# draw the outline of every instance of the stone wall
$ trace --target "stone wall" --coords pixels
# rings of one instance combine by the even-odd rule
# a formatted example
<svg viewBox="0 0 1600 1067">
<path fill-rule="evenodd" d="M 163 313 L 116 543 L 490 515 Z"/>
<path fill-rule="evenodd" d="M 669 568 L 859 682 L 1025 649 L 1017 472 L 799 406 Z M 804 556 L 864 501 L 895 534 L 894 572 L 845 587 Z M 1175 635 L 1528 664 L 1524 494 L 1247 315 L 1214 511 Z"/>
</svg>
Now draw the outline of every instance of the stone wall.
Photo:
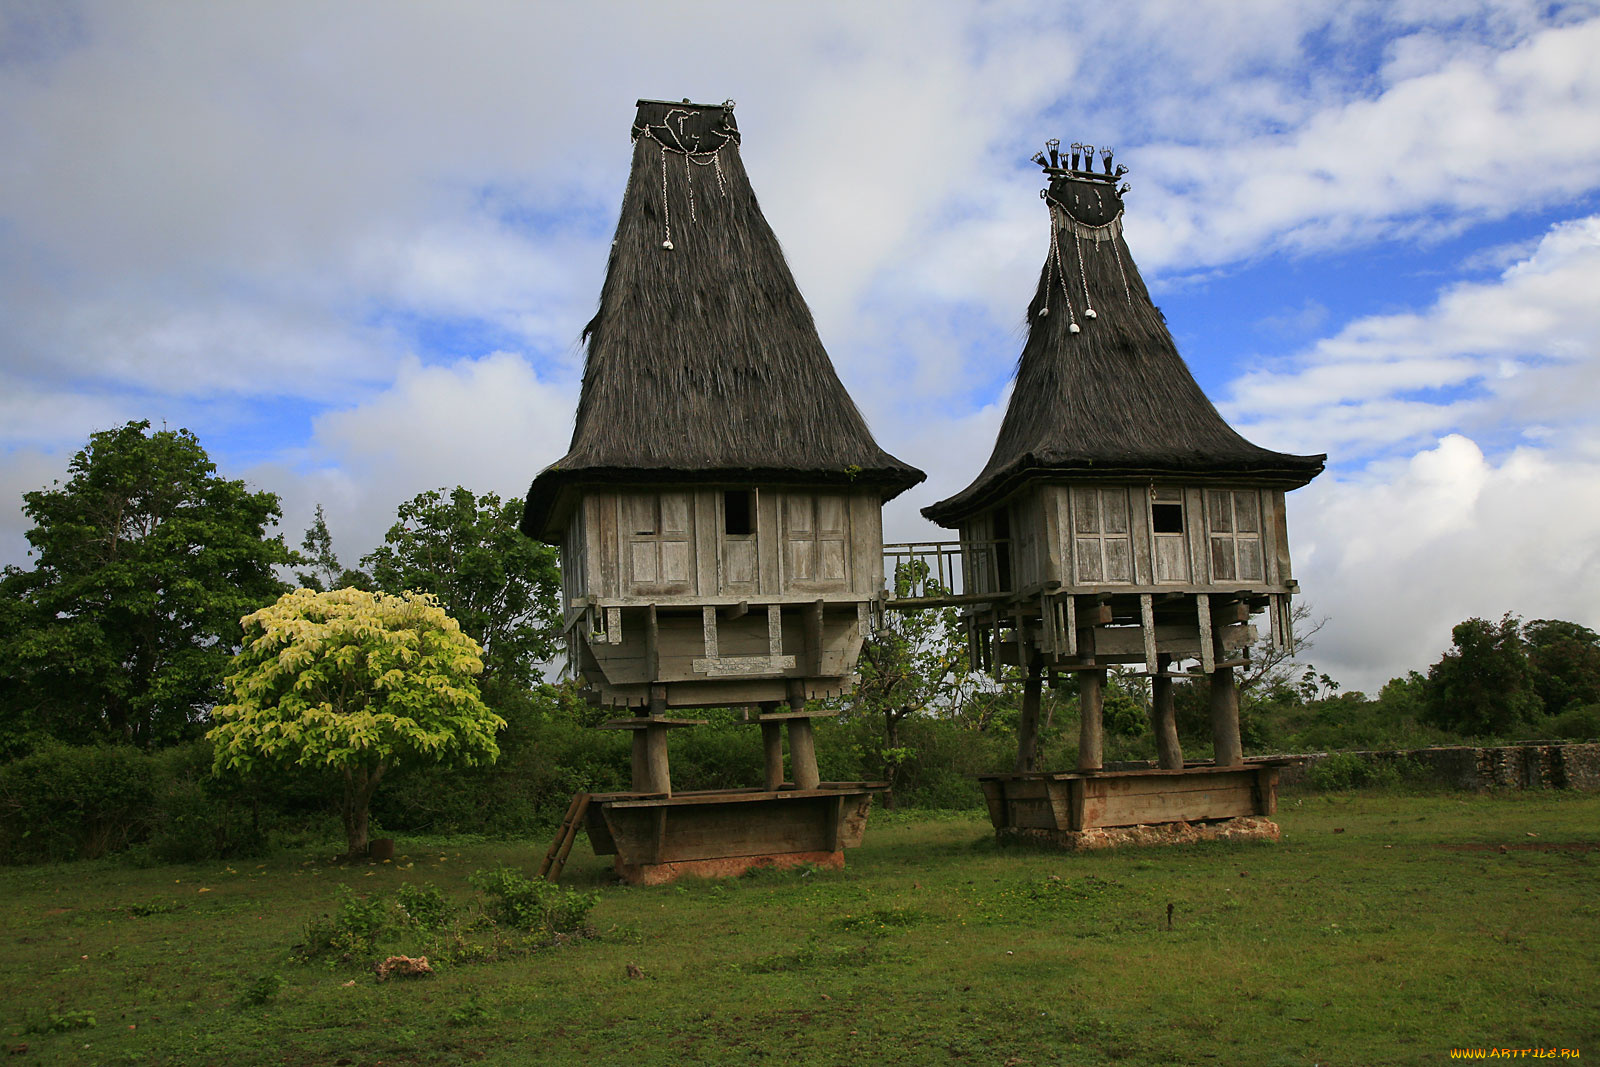
<svg viewBox="0 0 1600 1067">
<path fill-rule="evenodd" d="M 1514 745 L 1491 747 L 1450 746 L 1404 750 L 1301 754 L 1270 757 L 1292 761 L 1280 773 L 1280 786 L 1306 785 L 1312 768 L 1331 755 L 1359 758 L 1377 765 L 1405 761 L 1405 779 L 1465 790 L 1485 790 L 1495 788 L 1567 788 L 1591 792 L 1600 791 L 1600 743 L 1532 742 Z"/>
</svg>

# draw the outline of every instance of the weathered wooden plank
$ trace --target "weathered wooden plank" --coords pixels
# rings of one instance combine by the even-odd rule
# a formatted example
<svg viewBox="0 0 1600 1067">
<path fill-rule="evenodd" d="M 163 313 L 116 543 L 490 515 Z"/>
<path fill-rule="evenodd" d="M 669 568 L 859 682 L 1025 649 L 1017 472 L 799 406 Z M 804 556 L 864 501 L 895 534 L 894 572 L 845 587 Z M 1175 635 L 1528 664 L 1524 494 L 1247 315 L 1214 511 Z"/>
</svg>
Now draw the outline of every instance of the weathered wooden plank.
<svg viewBox="0 0 1600 1067">
<path fill-rule="evenodd" d="M 1082 771 L 1099 770 L 1103 765 L 1103 731 L 1102 714 L 1105 671 L 1086 671 L 1081 674 L 1079 698 L 1080 714 L 1080 728 L 1078 769 Z"/>
<path fill-rule="evenodd" d="M 692 528 L 690 532 L 695 548 L 695 579 L 694 592 L 703 596 L 722 591 L 722 553 L 718 551 L 720 538 L 723 529 L 721 492 L 713 489 L 702 489 L 692 493 Z"/>
<path fill-rule="evenodd" d="M 1153 598 L 1151 594 L 1139 594 L 1142 638 L 1147 670 L 1153 672 L 1157 670 L 1157 648 Z"/>
<path fill-rule="evenodd" d="M 1134 825 L 1179 821 L 1230 818 L 1256 814 L 1253 790 L 1247 783 L 1231 783 L 1204 790 L 1172 791 L 1160 793 L 1130 794 L 1105 793 L 1094 788 L 1100 783 L 1088 779 L 1083 783 L 1085 790 L 1083 827 Z"/>
<path fill-rule="evenodd" d="M 769 793 L 757 801 L 642 807 L 601 804 L 619 859 L 626 864 L 657 863 L 816 851 L 834 851 L 839 847 L 853 847 L 861 841 L 870 794 L 836 794 L 773 798 Z"/>
<path fill-rule="evenodd" d="M 1200 659 L 1203 672 L 1209 675 L 1216 669 L 1216 660 L 1211 619 L 1210 598 L 1208 594 L 1197 594 L 1196 601 Z"/>
</svg>

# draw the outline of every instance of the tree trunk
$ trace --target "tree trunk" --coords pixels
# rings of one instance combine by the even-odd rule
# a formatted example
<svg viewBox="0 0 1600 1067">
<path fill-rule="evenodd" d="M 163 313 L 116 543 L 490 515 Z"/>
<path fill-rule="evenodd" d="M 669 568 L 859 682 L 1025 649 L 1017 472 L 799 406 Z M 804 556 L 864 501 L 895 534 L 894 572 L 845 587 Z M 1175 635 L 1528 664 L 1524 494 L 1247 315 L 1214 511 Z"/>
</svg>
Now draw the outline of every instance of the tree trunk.
<svg viewBox="0 0 1600 1067">
<path fill-rule="evenodd" d="M 366 767 L 344 768 L 344 795 L 341 813 L 347 837 L 347 857 L 353 859 L 367 854 L 369 843 L 369 823 L 370 801 L 386 769 L 386 765 L 381 763 L 369 771 Z"/>
<path fill-rule="evenodd" d="M 888 787 L 882 797 L 885 810 L 894 810 L 897 806 L 895 787 L 899 765 L 897 757 L 890 757 L 885 759 L 884 777 Z M 885 709 L 885 730 L 886 750 L 892 752 L 899 748 L 898 726 L 901 716 L 891 710 Z"/>
</svg>

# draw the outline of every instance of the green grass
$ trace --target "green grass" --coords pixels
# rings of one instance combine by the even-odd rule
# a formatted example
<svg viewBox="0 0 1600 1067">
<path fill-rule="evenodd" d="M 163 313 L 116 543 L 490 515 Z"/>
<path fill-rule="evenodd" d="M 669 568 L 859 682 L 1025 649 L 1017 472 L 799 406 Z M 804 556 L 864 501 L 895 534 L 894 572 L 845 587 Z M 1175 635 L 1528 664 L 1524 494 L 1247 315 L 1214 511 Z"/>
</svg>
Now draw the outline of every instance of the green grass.
<svg viewBox="0 0 1600 1067">
<path fill-rule="evenodd" d="M 606 887 L 604 864 L 578 843 L 566 882 L 600 892 L 591 939 L 475 962 L 442 965 L 435 978 L 382 984 L 356 966 L 290 960 L 309 919 L 332 911 L 340 883 L 361 893 L 431 883 L 459 904 L 473 898 L 469 874 L 503 863 L 533 868 L 547 844 L 401 842 L 405 860 L 376 867 L 330 867 L 327 853 L 282 855 L 265 862 L 137 869 L 104 862 L 0 870 L 0 935 L 8 951 L 0 983 L 0 1022 L 20 1064 L 774 1063 L 779 1064 L 1365 1064 L 1446 1062 L 1451 1046 L 1578 1048 L 1600 1058 L 1600 852 L 1493 847 L 1600 841 L 1600 797 L 1545 793 L 1474 796 L 1370 794 L 1285 798 L 1279 814 L 1285 841 L 1077 855 L 997 848 L 980 818 L 878 818 L 843 872 L 764 872 L 741 879 L 651 888 Z M 403 933 L 382 951 L 412 948 Z"/>
</svg>

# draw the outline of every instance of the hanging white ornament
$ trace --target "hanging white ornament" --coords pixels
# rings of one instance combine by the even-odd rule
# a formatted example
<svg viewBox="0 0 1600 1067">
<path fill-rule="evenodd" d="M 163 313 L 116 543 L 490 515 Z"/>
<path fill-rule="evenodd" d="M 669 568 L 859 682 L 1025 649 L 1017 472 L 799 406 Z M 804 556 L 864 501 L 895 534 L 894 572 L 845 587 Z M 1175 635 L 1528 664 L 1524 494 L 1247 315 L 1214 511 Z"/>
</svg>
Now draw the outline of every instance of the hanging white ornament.
<svg viewBox="0 0 1600 1067">
<path fill-rule="evenodd" d="M 1069 332 L 1073 334 L 1077 334 L 1081 332 L 1079 325 L 1075 322 L 1074 322 L 1069 325 Z"/>
<path fill-rule="evenodd" d="M 1091 307 L 1087 307 L 1085 310 L 1085 317 L 1088 319 L 1093 319 L 1097 318 L 1097 312 Z"/>
<path fill-rule="evenodd" d="M 672 250 L 674 247 L 673 243 L 670 239 L 663 241 L 661 247 L 666 250 Z"/>
<path fill-rule="evenodd" d="M 1049 309 L 1047 306 L 1041 308 L 1039 314 L 1039 318 L 1048 317 L 1049 315 Z"/>
</svg>

